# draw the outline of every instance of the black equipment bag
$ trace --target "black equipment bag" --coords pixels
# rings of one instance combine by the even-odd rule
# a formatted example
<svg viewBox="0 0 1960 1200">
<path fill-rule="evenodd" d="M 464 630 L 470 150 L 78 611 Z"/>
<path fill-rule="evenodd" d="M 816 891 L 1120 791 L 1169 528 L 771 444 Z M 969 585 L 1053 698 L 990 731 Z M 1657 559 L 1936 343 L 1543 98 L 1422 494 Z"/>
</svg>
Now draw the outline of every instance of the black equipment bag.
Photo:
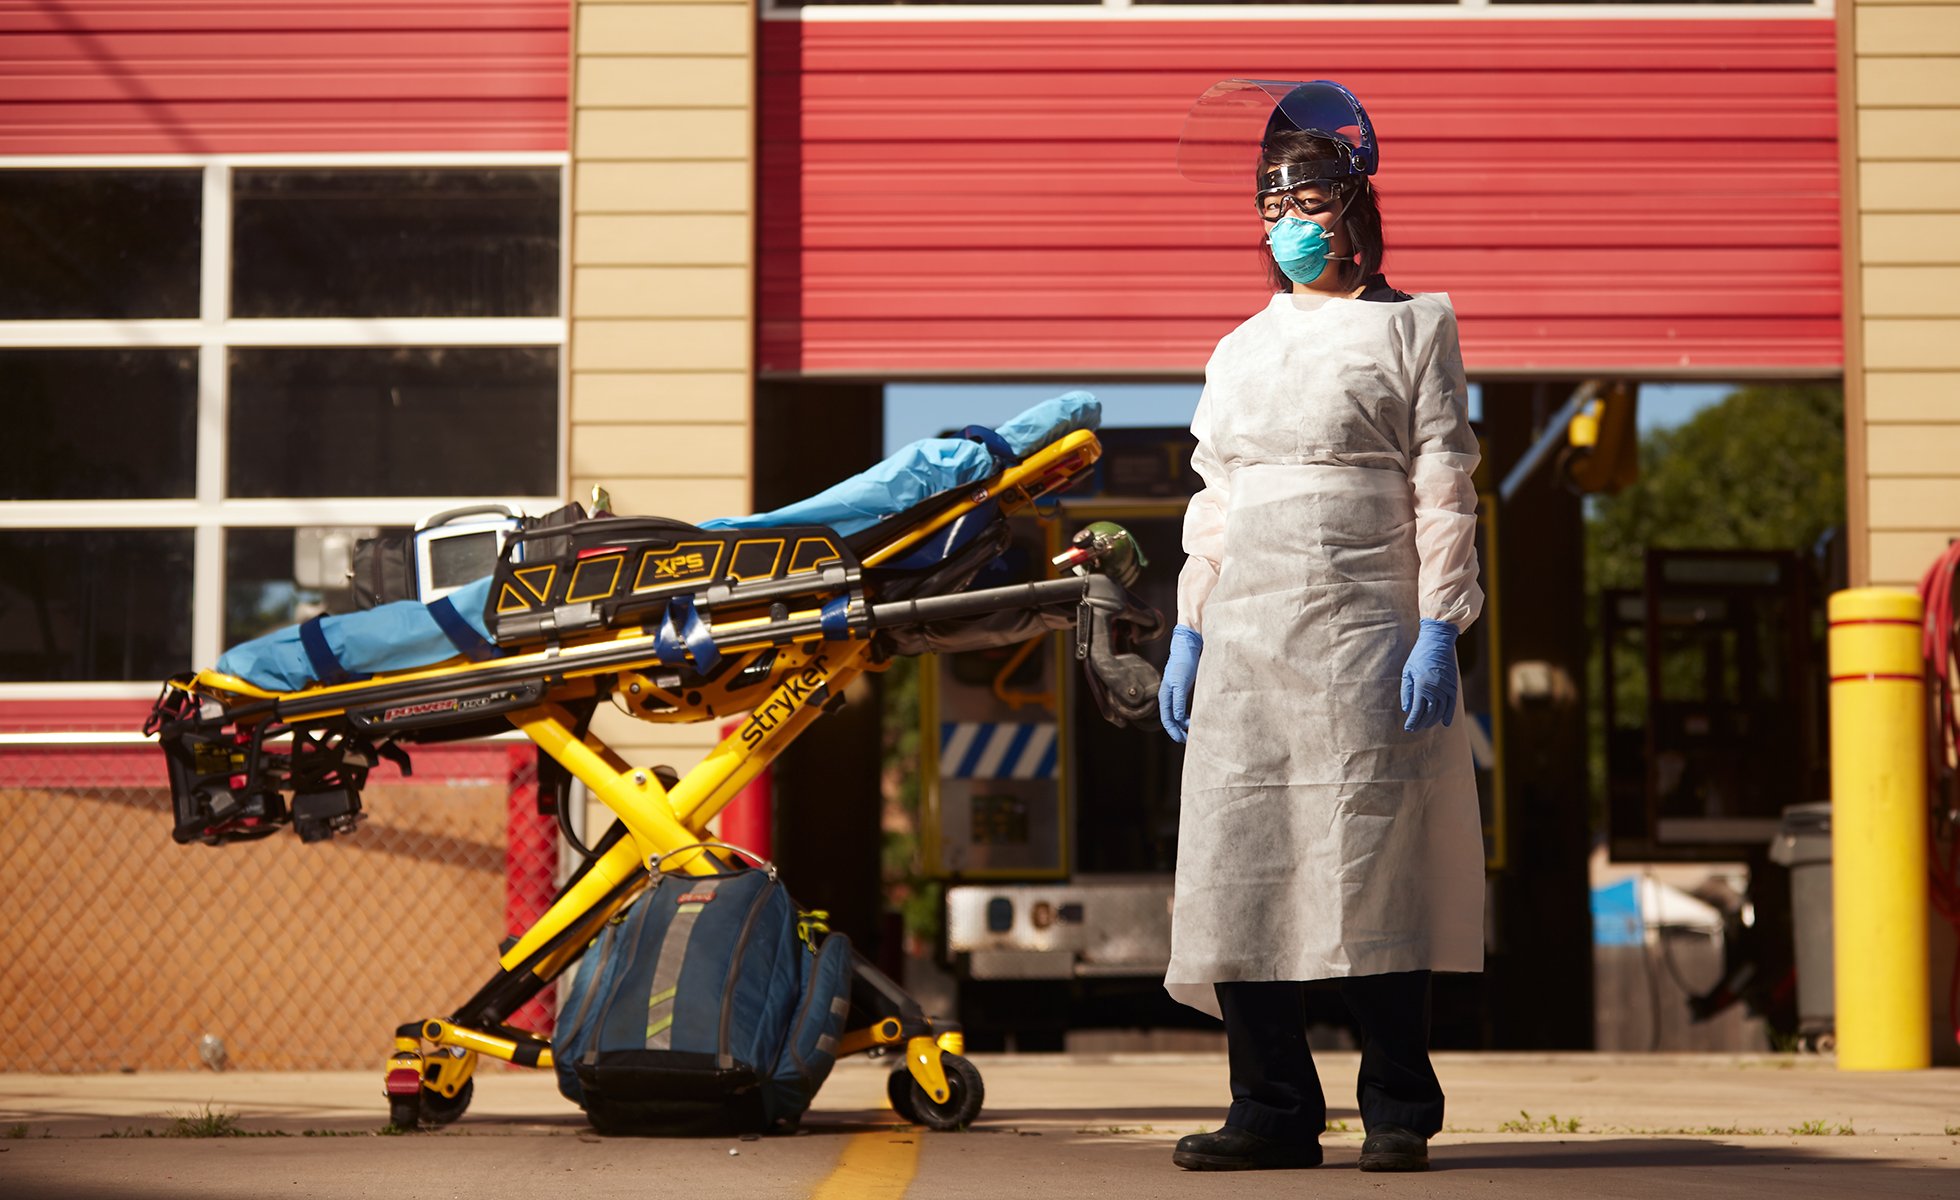
<svg viewBox="0 0 1960 1200">
<path fill-rule="evenodd" d="M 354 545 L 351 582 L 354 608 L 364 610 L 395 601 L 418 598 L 412 533 L 358 540 Z"/>
</svg>

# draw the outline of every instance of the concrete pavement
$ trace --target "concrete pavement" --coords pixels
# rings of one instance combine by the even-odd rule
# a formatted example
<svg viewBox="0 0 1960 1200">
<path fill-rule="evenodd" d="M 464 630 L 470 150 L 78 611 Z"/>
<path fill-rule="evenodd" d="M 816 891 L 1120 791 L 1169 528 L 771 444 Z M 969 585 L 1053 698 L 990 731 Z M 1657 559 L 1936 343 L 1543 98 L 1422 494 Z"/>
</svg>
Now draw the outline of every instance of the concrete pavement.
<svg viewBox="0 0 1960 1200">
<path fill-rule="evenodd" d="M 859 1059 L 839 1065 L 798 1136 L 757 1139 L 600 1139 L 555 1091 L 549 1076 L 492 1067 L 481 1072 L 471 1113 L 444 1133 L 386 1136 L 378 1073 L 290 1074 L 0 1075 L 0 1197 L 460 1197 L 552 1194 L 596 1198 L 680 1192 L 706 1200 L 764 1197 L 911 1198 L 1284 1196 L 1538 1196 L 1684 1200 L 1702 1197 L 1960 1196 L 1960 1071 L 1848 1075 L 1819 1060 L 1683 1056 L 1438 1055 L 1450 1106 L 1447 1130 L 1434 1142 L 1435 1171 L 1420 1177 L 1365 1175 L 1352 1169 L 1361 1139 L 1351 1096 L 1355 1055 L 1319 1055 L 1333 1110 L 1326 1167 L 1310 1172 L 1190 1175 L 1168 1164 L 1176 1137 L 1218 1124 L 1226 1099 L 1223 1062 L 1215 1055 L 978 1056 L 989 1098 L 980 1123 L 966 1134 L 935 1134 L 898 1124 L 883 1104 L 884 1065 Z M 207 1113 L 247 1136 L 171 1137 Z"/>
</svg>

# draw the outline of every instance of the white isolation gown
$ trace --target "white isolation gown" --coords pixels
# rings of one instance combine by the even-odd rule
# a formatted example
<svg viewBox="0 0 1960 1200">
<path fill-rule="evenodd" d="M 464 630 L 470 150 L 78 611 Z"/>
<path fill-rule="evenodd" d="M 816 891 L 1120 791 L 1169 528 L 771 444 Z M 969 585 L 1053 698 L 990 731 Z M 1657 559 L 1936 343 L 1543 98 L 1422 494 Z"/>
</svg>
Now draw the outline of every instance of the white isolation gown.
<svg viewBox="0 0 1960 1200">
<path fill-rule="evenodd" d="M 1419 970 L 1478 971 L 1483 963 L 1484 852 L 1468 733 L 1460 702 L 1452 725 L 1408 734 L 1399 704 L 1401 671 L 1425 617 L 1469 627 L 1483 606 L 1474 544 L 1478 450 L 1470 424 L 1455 318 L 1446 296 L 1424 295 L 1394 303 L 1280 294 L 1216 346 L 1192 428 L 1199 441 L 1193 462 L 1205 485 L 1187 509 L 1178 620 L 1204 635 L 1186 742 L 1168 990 L 1179 1001 L 1216 1015 L 1215 981 L 1303 980 Z"/>
</svg>

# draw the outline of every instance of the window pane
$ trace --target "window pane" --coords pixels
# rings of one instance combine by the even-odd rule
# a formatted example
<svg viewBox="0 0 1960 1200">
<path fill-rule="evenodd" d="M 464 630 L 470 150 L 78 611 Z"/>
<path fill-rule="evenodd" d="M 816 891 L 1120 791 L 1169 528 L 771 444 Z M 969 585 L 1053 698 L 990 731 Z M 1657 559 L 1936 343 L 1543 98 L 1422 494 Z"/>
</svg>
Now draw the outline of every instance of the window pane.
<svg viewBox="0 0 1960 1200">
<path fill-rule="evenodd" d="M 155 171 L 97 170 L 0 170 L 0 320 L 198 317 L 202 177 L 197 170 Z"/>
<path fill-rule="evenodd" d="M 0 350 L 0 419 L 4 419 L 4 436 L 0 436 L 0 499 L 27 500 L 190 498 L 195 494 L 197 352 L 189 349 L 90 349 Z"/>
<path fill-rule="evenodd" d="M 559 172 L 555 169 L 371 170 L 239 171 L 234 176 L 233 316 L 245 317 L 521 317 L 558 314 L 560 243 Z"/>
<path fill-rule="evenodd" d="M 226 648 L 277 631 L 322 613 L 352 610 L 347 591 L 331 595 L 319 588 L 302 586 L 296 581 L 295 549 L 296 531 L 290 528 L 240 528 L 225 531 L 225 598 L 223 640 Z M 350 536 L 397 536 L 410 532 L 406 527 L 388 527 L 354 530 L 350 527 L 336 527 Z M 317 575 L 324 566 L 341 567 L 338 563 L 328 564 L 323 555 L 312 571 Z"/>
<path fill-rule="evenodd" d="M 9 681 L 155 681 L 190 667 L 193 537 L 189 530 L 0 530 L 0 680 Z"/>
<path fill-rule="evenodd" d="M 301 588 L 294 582 L 294 531 L 290 529 L 229 529 L 225 535 L 225 597 L 223 643 L 227 648 L 302 621 L 324 611 L 321 591 Z"/>
<path fill-rule="evenodd" d="M 557 490 L 558 349 L 554 347 L 404 347 L 384 349 L 279 348 L 230 350 L 229 494 L 234 497 L 554 495 Z"/>
</svg>

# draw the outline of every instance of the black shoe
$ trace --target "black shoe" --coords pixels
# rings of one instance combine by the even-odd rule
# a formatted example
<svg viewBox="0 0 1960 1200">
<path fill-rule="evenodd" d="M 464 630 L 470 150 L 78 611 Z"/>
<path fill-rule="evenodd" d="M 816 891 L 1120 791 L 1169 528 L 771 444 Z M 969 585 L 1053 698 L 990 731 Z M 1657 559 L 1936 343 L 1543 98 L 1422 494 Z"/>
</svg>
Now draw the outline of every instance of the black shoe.
<svg viewBox="0 0 1960 1200">
<path fill-rule="evenodd" d="M 1292 1169 L 1316 1167 L 1322 1163 L 1322 1151 L 1317 1141 L 1300 1143 L 1268 1139 L 1228 1124 L 1214 1132 L 1189 1135 L 1179 1140 L 1172 1161 L 1182 1169 L 1197 1171 Z"/>
<path fill-rule="evenodd" d="M 1402 1127 L 1383 1124 L 1367 1134 L 1358 1161 L 1359 1170 L 1375 1172 L 1411 1172 L 1428 1170 L 1429 1162 L 1426 1138 Z"/>
</svg>

